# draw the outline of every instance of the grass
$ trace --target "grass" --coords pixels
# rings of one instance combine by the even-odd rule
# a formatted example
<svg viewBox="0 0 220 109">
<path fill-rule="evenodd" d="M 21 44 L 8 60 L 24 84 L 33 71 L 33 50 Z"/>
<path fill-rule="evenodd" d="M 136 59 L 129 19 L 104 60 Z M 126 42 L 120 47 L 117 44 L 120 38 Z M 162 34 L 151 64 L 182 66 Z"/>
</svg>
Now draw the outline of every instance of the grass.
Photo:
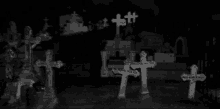
<svg viewBox="0 0 220 109">
<path fill-rule="evenodd" d="M 151 91 L 150 95 L 146 95 L 144 96 L 140 94 L 140 91 L 141 87 L 137 85 L 131 86 L 133 85 L 128 85 L 126 95 L 126 99 L 118 99 L 117 96 L 119 88 L 119 85 L 109 85 L 98 88 L 92 88 L 92 86 L 88 86 L 83 88 L 82 87 L 78 88 L 74 86 L 65 91 L 62 96 L 60 101 L 64 101 L 65 100 L 69 102 L 59 102 L 65 106 L 66 106 L 66 108 L 73 106 L 71 107 L 79 107 L 83 108 L 83 106 L 88 106 L 92 107 L 92 105 L 94 109 L 100 109 L 98 108 L 108 109 L 113 108 L 111 109 L 124 108 L 141 108 L 145 107 L 149 109 L 158 108 L 158 109 L 169 108 L 171 109 L 176 108 L 190 109 L 194 109 L 199 107 L 204 109 L 202 104 L 200 102 L 196 102 L 187 100 L 187 95 L 186 91 L 184 92 L 183 93 L 183 89 L 178 89 L 178 87 L 174 87 L 156 86 L 149 87 L 150 93 Z"/>
<path fill-rule="evenodd" d="M 133 84 L 132 82 L 128 82 L 126 92 L 126 99 L 119 99 L 117 98 L 119 90 L 119 84 L 113 85 L 102 85 L 98 86 L 88 85 L 75 85 L 64 87 L 61 88 L 65 90 L 57 95 L 58 101 L 56 108 L 58 109 L 85 108 L 92 108 L 97 109 L 101 108 L 106 109 L 112 108 L 110 109 L 125 108 L 140 108 L 155 109 L 153 108 L 162 109 L 168 108 L 171 109 L 177 108 L 186 109 L 193 109 L 200 108 L 205 109 L 203 103 L 198 100 L 197 99 L 200 99 L 202 95 L 200 93 L 196 92 L 196 99 L 195 101 L 191 101 L 187 99 L 188 85 L 188 83 L 165 83 L 165 85 L 163 81 L 154 81 L 150 80 L 148 83 L 150 94 L 148 95 L 141 95 L 140 93 L 141 89 L 141 85 L 138 83 Z M 37 99 L 36 100 L 42 101 L 42 94 L 39 94 Z M 37 101 L 38 105 L 42 103 Z M 47 100 L 50 101 L 50 99 Z"/>
</svg>

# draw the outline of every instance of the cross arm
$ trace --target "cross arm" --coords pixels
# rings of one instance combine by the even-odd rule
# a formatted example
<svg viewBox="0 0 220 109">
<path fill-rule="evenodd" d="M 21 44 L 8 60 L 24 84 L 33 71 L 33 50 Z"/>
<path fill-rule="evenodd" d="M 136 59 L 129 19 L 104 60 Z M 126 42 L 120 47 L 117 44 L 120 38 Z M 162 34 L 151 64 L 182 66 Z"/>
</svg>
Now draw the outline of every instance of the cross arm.
<svg viewBox="0 0 220 109">
<path fill-rule="evenodd" d="M 189 80 L 189 75 L 184 73 L 181 75 L 181 77 L 183 80 L 184 81 Z"/>
<path fill-rule="evenodd" d="M 46 63 L 39 60 L 37 62 L 36 60 L 36 64 L 38 67 L 45 66 L 46 66 Z"/>
<path fill-rule="evenodd" d="M 116 74 L 120 74 L 125 76 L 129 76 L 130 75 L 136 77 L 140 75 L 140 73 L 139 72 L 135 70 L 136 71 L 132 70 L 124 70 L 112 69 L 112 71 Z"/>
<path fill-rule="evenodd" d="M 60 67 L 64 66 L 64 63 L 61 61 L 57 61 L 56 63 L 56 67 L 58 68 L 62 68 Z"/>
<path fill-rule="evenodd" d="M 183 80 L 184 81 L 188 80 L 199 81 L 204 81 L 206 78 L 207 77 L 203 74 L 192 75 L 183 73 L 181 76 L 181 77 Z"/>
</svg>

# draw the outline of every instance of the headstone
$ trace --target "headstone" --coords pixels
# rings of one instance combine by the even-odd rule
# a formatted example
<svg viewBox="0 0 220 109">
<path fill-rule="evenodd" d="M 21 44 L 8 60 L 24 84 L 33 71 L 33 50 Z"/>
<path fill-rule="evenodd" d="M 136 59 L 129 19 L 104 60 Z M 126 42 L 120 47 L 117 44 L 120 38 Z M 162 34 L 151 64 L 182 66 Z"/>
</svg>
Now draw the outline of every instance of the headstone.
<svg viewBox="0 0 220 109">
<path fill-rule="evenodd" d="M 25 60 L 27 60 L 31 58 L 30 55 L 31 57 L 31 51 L 30 53 L 31 49 L 31 44 L 34 40 L 34 38 L 32 36 L 32 30 L 30 26 L 27 26 L 25 29 Z"/>
<path fill-rule="evenodd" d="M 120 35 L 120 26 L 125 26 L 126 24 L 126 20 L 125 19 L 121 19 L 121 15 L 119 14 L 117 14 L 116 17 L 116 19 L 112 19 L 112 22 L 115 23 L 116 23 L 116 36 L 115 40 L 116 42 L 116 49 L 118 48 L 120 47 L 118 47 L 121 40 Z"/>
<path fill-rule="evenodd" d="M 130 51 L 129 55 L 132 62 L 135 62 L 136 52 L 134 51 Z"/>
<path fill-rule="evenodd" d="M 15 46 L 13 47 L 17 48 L 18 42 L 18 38 L 19 40 L 18 36 L 19 38 L 21 34 L 17 33 L 17 27 L 15 22 L 14 21 L 10 21 L 9 23 L 10 27 L 10 29 L 8 29 L 8 33 L 6 34 L 7 38 L 6 40 L 9 44 L 11 46 Z"/>
<path fill-rule="evenodd" d="M 131 16 L 131 12 L 128 12 L 128 15 L 123 16 L 128 19 L 128 23 L 132 23 L 131 20 L 132 19 L 133 19 L 133 23 L 135 23 L 136 20 L 134 20 L 138 17 L 134 12 Z"/>
<path fill-rule="evenodd" d="M 185 74 L 185 73 L 181 75 L 181 77 L 183 80 L 184 81 L 188 81 L 186 80 L 190 81 L 189 89 L 188 98 L 190 99 L 194 99 L 196 87 L 196 82 L 199 81 L 204 81 L 206 78 L 207 77 L 203 74 L 197 74 L 198 67 L 196 65 L 192 65 L 191 68 L 191 74 Z"/>
<path fill-rule="evenodd" d="M 132 16 L 134 24 L 136 20 L 135 19 L 139 16 L 137 15 L 134 13 L 133 14 Z"/>
<path fill-rule="evenodd" d="M 144 31 L 142 32 L 138 35 L 142 40 L 140 41 L 142 42 L 137 42 L 136 45 L 136 49 L 139 51 L 141 51 L 141 49 L 146 49 L 144 48 L 148 49 L 146 48 L 151 49 L 156 49 L 156 51 L 159 47 L 160 49 L 163 43 L 163 39 L 164 40 L 162 35 L 157 34 L 145 31 Z"/>
<path fill-rule="evenodd" d="M 175 47 L 174 51 L 176 56 L 179 57 L 177 56 L 184 57 L 188 57 L 188 52 L 187 43 L 187 39 L 184 37 L 180 37 L 182 36 L 178 37 L 175 43 L 175 45 L 174 49 Z"/>
<path fill-rule="evenodd" d="M 120 43 L 118 45 L 118 49 L 120 52 L 119 56 L 120 55 L 121 56 L 125 56 L 129 53 L 128 52 L 132 50 L 132 45 L 131 41 L 120 41 Z M 114 49 L 117 49 L 116 45 L 116 41 L 114 40 L 108 40 L 106 45 L 105 49 L 109 54 L 111 56 L 115 56 L 117 50 Z"/>
<path fill-rule="evenodd" d="M 112 65 L 107 67 L 109 68 L 113 68 L 113 72 L 116 73 L 122 74 L 122 79 L 119 93 L 118 97 L 121 98 L 125 98 L 125 92 L 126 88 L 127 80 L 128 75 L 132 75 L 136 77 L 140 75 L 140 73 L 136 70 L 132 70 L 129 68 L 136 69 L 140 68 L 141 70 L 142 87 L 142 94 L 148 94 L 149 92 L 147 86 L 147 68 L 151 68 L 156 66 L 156 62 L 152 61 L 147 61 L 146 56 L 147 58 L 147 55 L 143 50 L 140 55 L 141 55 L 141 62 L 135 62 L 131 60 L 133 59 L 129 59 L 125 61 L 125 65 Z M 117 70 L 114 70 L 115 69 Z M 124 70 L 121 70 L 122 69 Z"/>
<path fill-rule="evenodd" d="M 131 47 L 132 49 L 131 45 L 132 47 L 131 42 L 132 41 L 120 41 L 119 47 L 120 51 L 120 56 L 128 56 L 126 55 L 130 52 L 128 51 L 131 51 Z"/>
<path fill-rule="evenodd" d="M 33 84 L 36 82 L 31 79 L 21 78 L 20 79 L 17 83 L 18 85 L 17 84 L 17 89 L 16 98 L 17 100 L 20 99 L 21 93 L 21 87 L 25 85 L 30 86 L 28 87 L 33 87 Z"/>
<path fill-rule="evenodd" d="M 125 93 L 126 92 L 127 80 L 129 75 L 132 76 L 137 77 L 141 74 L 136 70 L 131 70 L 130 67 L 130 62 L 126 63 L 125 61 L 125 65 L 121 66 L 123 65 L 114 65 L 110 67 L 112 68 L 114 73 L 116 74 L 120 74 L 122 75 L 121 77 L 121 81 L 120 88 L 118 96 L 119 99 L 124 98 L 126 98 Z"/>
<path fill-rule="evenodd" d="M 52 61 L 52 54 L 53 56 L 52 51 L 48 50 L 46 53 L 46 61 L 42 61 L 38 60 L 36 63 L 36 64 L 38 67 L 42 67 L 42 66 L 46 67 L 46 71 L 48 74 L 48 81 L 47 84 L 48 82 L 47 86 L 52 88 L 53 86 L 53 72 L 52 67 L 61 68 L 63 65 L 62 61 L 58 61 L 56 62 Z"/>
<path fill-rule="evenodd" d="M 155 56 L 155 61 L 158 63 L 174 63 L 176 58 L 175 59 L 174 53 L 155 53 L 155 54 L 154 58 Z"/>
<path fill-rule="evenodd" d="M 147 52 L 146 54 L 143 50 L 140 55 L 141 57 L 140 61 L 141 60 L 140 64 L 141 72 L 142 86 L 142 94 L 148 94 L 149 92 L 147 86 L 147 70 L 148 68 L 152 68 L 156 66 L 156 62 L 154 61 L 147 61 L 146 57 L 147 59 Z"/>
<path fill-rule="evenodd" d="M 104 22 L 103 26 L 105 27 L 109 26 L 107 22 L 109 20 L 106 18 L 103 19 Z"/>
<path fill-rule="evenodd" d="M 128 23 L 132 23 L 131 20 L 133 17 L 131 14 L 131 12 L 128 12 L 128 15 L 123 16 L 128 19 Z"/>
<path fill-rule="evenodd" d="M 153 56 L 148 56 L 148 60 L 151 61 L 153 61 Z"/>
<path fill-rule="evenodd" d="M 119 35 L 120 33 L 120 26 L 125 26 L 126 24 L 126 20 L 125 19 L 121 19 L 121 15 L 119 14 L 117 14 L 116 17 L 116 19 L 112 19 L 112 22 L 115 23 L 116 23 L 116 35 Z"/>
</svg>

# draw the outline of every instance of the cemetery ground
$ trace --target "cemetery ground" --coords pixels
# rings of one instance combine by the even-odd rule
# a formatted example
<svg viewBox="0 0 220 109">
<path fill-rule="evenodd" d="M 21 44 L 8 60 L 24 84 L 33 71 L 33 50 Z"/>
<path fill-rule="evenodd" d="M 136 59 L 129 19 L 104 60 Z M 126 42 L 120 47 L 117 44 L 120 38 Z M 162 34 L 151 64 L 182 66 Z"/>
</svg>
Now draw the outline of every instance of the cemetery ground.
<svg viewBox="0 0 220 109">
<path fill-rule="evenodd" d="M 119 99 L 117 98 L 120 86 L 120 78 L 104 78 L 100 79 L 85 77 L 78 77 L 78 78 L 73 75 L 57 75 L 59 78 L 56 77 L 56 93 L 58 99 L 58 103 L 54 109 L 116 109 L 120 108 L 141 109 L 175 109 L 173 108 L 182 109 L 208 109 L 211 107 L 204 102 L 203 94 L 196 92 L 196 101 L 189 101 L 187 97 L 188 93 L 189 82 L 185 82 L 169 80 L 153 79 L 150 78 L 148 81 L 148 87 L 151 94 L 141 95 L 141 82 L 140 78 L 129 77 L 126 90 L 126 99 Z M 36 96 L 32 99 L 35 103 L 42 100 L 39 93 L 38 97 Z"/>
<path fill-rule="evenodd" d="M 71 79 L 75 82 L 69 83 L 63 82 L 67 88 L 61 87 L 57 90 L 66 89 L 58 94 L 59 103 L 56 108 L 79 109 L 87 109 L 91 108 L 96 109 L 107 109 L 128 108 L 132 108 L 159 109 L 168 109 L 166 108 L 172 109 L 176 108 L 187 109 L 195 109 L 199 108 L 203 109 L 210 108 L 207 104 L 202 101 L 202 93 L 196 92 L 196 101 L 189 101 L 187 97 L 188 95 L 188 90 L 189 84 L 185 82 L 174 82 L 164 83 L 168 81 L 153 79 L 148 79 L 148 83 L 150 94 L 142 96 L 140 92 L 141 88 L 141 81 L 135 82 L 128 80 L 126 91 L 126 99 L 118 99 L 117 96 L 119 91 L 120 83 L 120 78 L 114 79 L 107 79 L 95 82 L 97 79 L 92 80 L 84 77 L 85 78 L 81 77 L 83 78 Z M 138 77 L 137 79 L 130 77 L 128 77 L 133 79 L 138 80 Z M 86 82 L 82 81 L 86 79 Z M 114 80 L 114 82 L 111 81 Z"/>
</svg>

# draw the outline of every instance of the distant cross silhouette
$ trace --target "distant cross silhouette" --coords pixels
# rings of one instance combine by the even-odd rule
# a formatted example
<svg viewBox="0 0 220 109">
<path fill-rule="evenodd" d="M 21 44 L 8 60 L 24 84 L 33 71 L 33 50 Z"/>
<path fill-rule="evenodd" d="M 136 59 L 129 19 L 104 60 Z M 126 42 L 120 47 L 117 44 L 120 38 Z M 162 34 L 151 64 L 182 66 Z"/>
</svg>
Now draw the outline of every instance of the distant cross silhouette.
<svg viewBox="0 0 220 109">
<path fill-rule="evenodd" d="M 15 22 L 14 21 L 10 21 L 10 23 L 9 23 L 11 27 L 10 28 L 12 33 L 17 33 L 17 27 Z"/>
<path fill-rule="evenodd" d="M 50 25 L 48 25 L 48 20 L 50 19 L 47 19 L 47 17 L 44 19 L 45 23 L 43 30 L 44 31 L 46 31 L 49 27 L 53 27 Z"/>
<path fill-rule="evenodd" d="M 118 49 L 119 48 L 120 38 L 120 26 L 125 26 L 126 24 L 126 20 L 125 19 L 121 19 L 121 15 L 119 14 L 118 14 L 116 15 L 116 19 L 112 19 L 112 22 L 115 23 L 116 23 L 116 36 L 115 41 L 116 39 L 115 48 Z"/>
<path fill-rule="evenodd" d="M 104 27 L 108 26 L 107 21 L 108 21 L 107 18 L 104 18 L 103 20 L 104 22 L 104 26 L 103 24 Z"/>
<path fill-rule="evenodd" d="M 196 83 L 196 81 L 204 81 L 206 78 L 207 77 L 203 74 L 197 74 L 198 67 L 196 65 L 192 65 L 191 68 L 191 74 L 185 74 L 185 73 L 181 75 L 181 79 L 182 77 L 183 81 L 185 81 L 189 80 L 190 82 L 189 90 L 188 97 L 189 99 L 193 99 L 195 95 Z"/>
<path fill-rule="evenodd" d="M 131 12 L 128 12 L 128 15 L 123 16 L 128 19 L 128 23 L 132 23 L 131 20 L 133 17 L 131 14 Z"/>
<path fill-rule="evenodd" d="M 17 47 L 18 42 L 18 38 L 20 35 L 21 34 L 17 33 L 17 27 L 15 22 L 13 21 L 11 21 L 9 22 L 10 28 L 11 29 L 7 32 L 9 32 L 7 36 L 8 39 L 6 39 L 10 46 L 12 46 Z M 13 40 L 10 39 L 11 37 L 12 39 Z"/>
<path fill-rule="evenodd" d="M 115 23 L 116 23 L 116 35 L 119 35 L 120 33 L 120 26 L 125 26 L 126 24 L 126 23 L 125 19 L 121 19 L 121 15 L 119 14 L 117 14 L 116 17 L 116 19 L 112 19 L 112 22 Z"/>
<path fill-rule="evenodd" d="M 147 77 L 148 70 L 147 72 L 148 68 L 152 68 L 156 66 L 156 62 L 154 61 L 147 61 L 147 53 L 143 51 L 142 51 L 140 55 L 141 57 L 140 61 L 141 59 L 140 65 L 141 71 L 142 85 L 142 94 L 146 94 L 149 93 L 147 86 L 147 81 L 148 75 Z"/>
<path fill-rule="evenodd" d="M 36 64 L 38 67 L 42 67 L 42 66 L 46 67 L 46 70 L 48 74 L 48 85 L 47 83 L 48 87 L 53 87 L 53 72 L 52 67 L 60 68 L 64 65 L 63 64 L 61 61 L 57 61 L 57 62 L 52 61 L 52 56 L 53 54 L 51 50 L 48 50 L 46 53 L 46 61 L 45 62 L 38 60 L 36 63 Z"/>
<path fill-rule="evenodd" d="M 25 41 L 25 60 L 27 60 L 31 58 L 30 55 L 31 57 L 31 44 L 34 40 L 35 42 L 35 38 L 32 37 L 32 30 L 30 26 L 28 26 L 25 28 L 26 34 L 25 39 L 24 43 Z"/>
<path fill-rule="evenodd" d="M 133 21 L 135 24 L 135 20 L 138 16 L 138 14 L 137 16 L 134 12 L 132 16 L 133 17 Z"/>
</svg>

